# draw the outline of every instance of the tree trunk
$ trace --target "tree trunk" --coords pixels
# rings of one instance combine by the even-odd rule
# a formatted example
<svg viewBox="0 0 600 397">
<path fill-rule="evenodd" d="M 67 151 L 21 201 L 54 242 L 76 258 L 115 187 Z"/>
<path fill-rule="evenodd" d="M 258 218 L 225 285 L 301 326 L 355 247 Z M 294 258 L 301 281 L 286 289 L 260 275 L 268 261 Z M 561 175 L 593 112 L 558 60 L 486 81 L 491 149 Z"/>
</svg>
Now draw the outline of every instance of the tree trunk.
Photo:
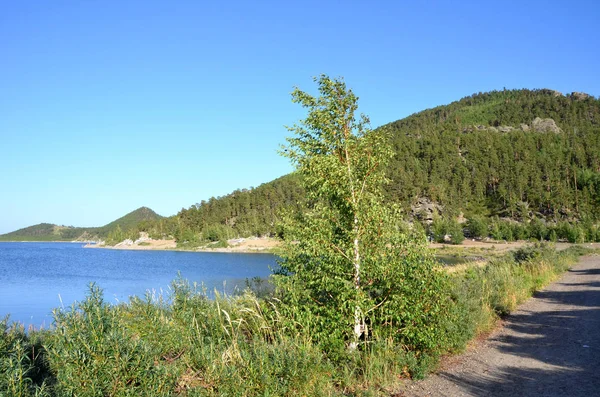
<svg viewBox="0 0 600 397">
<path fill-rule="evenodd" d="M 350 345 L 350 350 L 354 350 L 357 348 L 360 338 L 365 331 L 365 327 L 362 314 L 362 311 L 358 302 L 360 293 L 360 255 L 358 233 L 358 219 L 355 215 L 354 222 L 355 226 L 354 227 L 355 234 L 354 243 L 354 268 L 355 272 L 354 277 L 354 281 L 357 301 L 355 305 L 354 318 L 354 341 Z"/>
</svg>

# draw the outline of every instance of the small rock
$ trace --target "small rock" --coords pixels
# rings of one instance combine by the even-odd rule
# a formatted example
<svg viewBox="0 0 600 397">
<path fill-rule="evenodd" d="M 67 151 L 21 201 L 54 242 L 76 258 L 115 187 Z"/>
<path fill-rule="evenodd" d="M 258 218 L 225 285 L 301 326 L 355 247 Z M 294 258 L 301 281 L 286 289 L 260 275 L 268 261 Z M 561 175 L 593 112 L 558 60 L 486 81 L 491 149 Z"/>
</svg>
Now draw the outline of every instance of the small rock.
<svg viewBox="0 0 600 397">
<path fill-rule="evenodd" d="M 514 130 L 514 127 L 510 126 L 499 126 L 498 129 L 501 132 L 506 133 L 510 132 Z"/>
</svg>

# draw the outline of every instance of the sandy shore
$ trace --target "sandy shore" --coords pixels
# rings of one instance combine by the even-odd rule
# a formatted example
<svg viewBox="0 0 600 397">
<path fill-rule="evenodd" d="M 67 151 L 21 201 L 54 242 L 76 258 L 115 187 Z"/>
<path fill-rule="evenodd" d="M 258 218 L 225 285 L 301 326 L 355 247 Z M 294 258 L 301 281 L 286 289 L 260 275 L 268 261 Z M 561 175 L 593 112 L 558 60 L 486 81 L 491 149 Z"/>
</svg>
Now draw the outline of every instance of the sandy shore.
<svg viewBox="0 0 600 397">
<path fill-rule="evenodd" d="M 242 253 L 269 252 L 280 245 L 280 241 L 274 238 L 260 237 L 253 237 L 249 238 L 241 238 L 228 240 L 229 247 L 224 248 L 220 247 L 211 248 L 210 245 L 204 247 L 191 249 L 177 248 L 176 240 L 146 240 L 138 243 L 124 244 L 122 243 L 115 246 L 108 246 L 101 244 L 88 244 L 84 248 L 98 248 L 128 250 L 172 250 L 198 252 L 219 252 Z"/>
<path fill-rule="evenodd" d="M 187 249 L 177 248 L 176 240 L 153 240 L 149 239 L 138 243 L 124 244 L 120 244 L 116 246 L 109 246 L 93 244 L 89 244 L 84 247 L 89 248 L 99 248 L 133 250 L 171 250 L 201 252 L 223 252 L 242 253 L 271 252 L 278 247 L 281 243 L 278 239 L 265 237 L 251 237 L 249 238 L 241 238 L 228 240 L 229 247 L 223 248 L 211 248 L 210 245 L 201 248 Z M 467 239 L 460 245 L 431 243 L 430 248 L 437 249 L 441 249 L 445 248 L 494 250 L 496 252 L 504 252 L 518 249 L 524 246 L 532 244 L 528 241 L 505 242 L 489 241 L 474 241 Z M 560 242 L 556 244 L 557 250 L 564 250 L 574 244 Z M 581 245 L 592 248 L 600 248 L 600 243 L 587 243 Z"/>
<path fill-rule="evenodd" d="M 470 248 L 490 250 L 494 250 L 497 252 L 503 252 L 515 250 L 534 243 L 530 241 L 516 241 L 512 242 L 498 241 L 476 241 L 465 239 L 461 245 L 444 244 L 436 243 L 431 243 L 429 247 L 434 249 L 449 248 Z M 556 242 L 555 246 L 558 252 L 574 245 L 579 245 L 595 249 L 600 248 L 600 243 L 589 243 L 575 244 L 564 242 Z"/>
</svg>

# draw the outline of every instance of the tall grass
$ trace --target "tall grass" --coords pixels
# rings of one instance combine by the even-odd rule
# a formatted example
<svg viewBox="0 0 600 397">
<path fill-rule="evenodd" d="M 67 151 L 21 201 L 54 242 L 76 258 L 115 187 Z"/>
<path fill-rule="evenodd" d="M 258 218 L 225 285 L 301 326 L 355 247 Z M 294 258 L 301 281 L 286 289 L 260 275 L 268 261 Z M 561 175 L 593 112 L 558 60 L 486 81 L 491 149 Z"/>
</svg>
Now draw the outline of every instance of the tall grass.
<svg viewBox="0 0 600 397">
<path fill-rule="evenodd" d="M 105 302 L 100 288 L 92 283 L 85 300 L 69 308 L 54 310 L 54 326 L 53 330 L 25 332 L 24 328 L 5 319 L 0 324 L 0 396 L 316 396 L 381 395 L 400 377 L 421 377 L 435 365 L 437 357 L 429 357 L 417 351 L 410 351 L 388 339 L 376 340 L 361 350 L 333 360 L 311 339 L 310 330 L 294 327 L 279 313 L 277 300 L 259 299 L 250 291 L 231 297 L 217 294 L 213 300 L 179 278 L 172 283 L 171 293 L 167 296 L 148 294 L 124 304 L 111 305 Z M 461 351 L 474 336 L 491 328 L 497 318 L 511 311 L 536 290 L 553 280 L 571 265 L 583 251 L 574 248 L 558 253 L 549 247 L 540 246 L 520 251 L 513 255 L 490 261 L 486 266 L 470 268 L 450 275 L 455 311 L 444 324 L 450 336 L 439 347 L 440 353 Z"/>
<path fill-rule="evenodd" d="M 520 249 L 503 257 L 493 259 L 484 267 L 474 266 L 452 275 L 454 296 L 458 303 L 456 307 L 458 311 L 454 334 L 456 338 L 452 347 L 459 349 L 465 346 L 468 341 L 478 334 L 489 331 L 494 325 L 498 318 L 511 312 L 535 292 L 556 279 L 577 261 L 578 257 L 593 251 L 581 247 L 575 246 L 557 253 L 551 245 L 543 243 Z"/>
</svg>

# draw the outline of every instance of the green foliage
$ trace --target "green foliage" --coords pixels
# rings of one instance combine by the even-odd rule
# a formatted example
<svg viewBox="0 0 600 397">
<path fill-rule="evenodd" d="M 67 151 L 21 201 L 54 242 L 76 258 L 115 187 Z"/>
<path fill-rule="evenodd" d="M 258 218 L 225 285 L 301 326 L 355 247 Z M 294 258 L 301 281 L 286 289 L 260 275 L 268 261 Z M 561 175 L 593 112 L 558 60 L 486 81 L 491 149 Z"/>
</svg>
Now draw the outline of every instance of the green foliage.
<svg viewBox="0 0 600 397">
<path fill-rule="evenodd" d="M 435 270 L 436 262 L 428 252 L 422 235 L 412 236 L 405 234 L 398 209 L 383 205 L 383 192 L 381 188 L 386 182 L 384 171 L 391 154 L 383 130 L 369 130 L 366 116 L 356 117 L 357 98 L 343 81 L 322 76 L 316 80 L 320 94 L 317 98 L 297 89 L 292 93 L 293 101 L 308 109 L 308 116 L 298 124 L 288 129 L 296 135 L 288 139 L 289 145 L 282 151 L 296 166 L 304 184 L 308 199 L 305 210 L 290 215 L 284 229 L 285 241 L 281 256 L 279 277 L 275 278 L 284 312 L 296 324 L 310 331 L 310 337 L 326 350 L 330 357 L 339 359 L 365 342 L 392 340 L 424 357 L 437 354 L 446 334 L 441 320 L 447 317 L 451 303 L 447 294 L 444 274 Z"/>
<path fill-rule="evenodd" d="M 446 222 L 442 217 L 436 216 L 430 226 L 430 230 L 434 241 L 438 243 L 444 243 L 446 234 Z"/>
<path fill-rule="evenodd" d="M 592 98 L 581 101 L 571 96 L 556 96 L 548 90 L 506 90 L 473 95 L 452 103 L 421 112 L 382 127 L 390 131 L 396 156 L 389 166 L 387 173 L 392 182 L 387 190 L 387 199 L 408 206 L 415 197 L 427 197 L 443 206 L 445 215 L 457 213 L 461 210 L 473 215 L 494 215 L 527 221 L 533 216 L 559 220 L 575 215 L 581 217 L 588 215 L 597 219 L 599 201 L 600 137 L 600 101 Z M 562 133 L 537 132 L 530 128 L 535 117 L 554 119 Z M 501 125 L 506 133 L 496 130 Z"/>
<path fill-rule="evenodd" d="M 586 238 L 586 234 L 584 229 L 581 225 L 577 223 L 562 222 L 558 224 L 554 229 L 556 233 L 558 239 L 567 241 L 571 243 L 581 243 L 585 242 Z"/>
<path fill-rule="evenodd" d="M 530 237 L 542 241 L 548 239 L 549 235 L 548 229 L 546 225 L 540 220 L 536 218 L 530 222 L 529 227 L 529 233 Z"/>
<path fill-rule="evenodd" d="M 227 241 L 225 240 L 220 240 L 210 244 L 210 247 L 213 248 L 225 248 L 229 247 L 229 245 Z"/>
<path fill-rule="evenodd" d="M 10 325 L 7 317 L 0 321 L 0 395 L 20 397 L 39 396 L 45 396 L 50 395 L 47 380 L 49 375 L 44 358 L 45 350 L 41 343 L 41 338 L 47 334 L 39 332 L 28 335 L 22 325 L 14 323 Z"/>
<path fill-rule="evenodd" d="M 522 263 L 528 261 L 539 258 L 542 254 L 548 248 L 542 244 L 535 244 L 537 245 L 523 247 L 516 250 L 512 253 L 515 261 L 518 263 Z"/>
<path fill-rule="evenodd" d="M 290 174 L 255 188 L 237 190 L 230 194 L 222 197 L 214 197 L 186 209 L 182 209 L 176 216 L 176 230 L 174 235 L 180 234 L 179 230 L 188 229 L 201 236 L 204 240 L 211 241 L 239 237 L 276 235 L 281 218 L 281 210 L 285 208 L 295 208 L 305 200 L 304 189 L 299 181 L 300 177 L 296 174 Z"/>
<path fill-rule="evenodd" d="M 255 396 L 264 395 L 332 395 L 331 368 L 316 348 L 300 339 L 290 339 L 278 328 L 279 314 L 270 307 L 264 306 L 251 295 L 246 294 L 235 298 L 216 297 L 214 301 L 208 300 L 204 294 L 196 292 L 186 281 L 179 279 L 173 282 L 170 300 L 149 295 L 144 299 L 134 298 L 128 305 L 110 306 L 103 301 L 101 291 L 93 285 L 85 301 L 66 312 L 55 312 L 57 327 L 49 341 L 48 358 L 50 366 L 56 375 L 54 390 L 60 396 L 78 395 L 149 396 L 181 394 L 206 396 L 239 395 Z"/>
<path fill-rule="evenodd" d="M 436 217 L 431 225 L 431 229 L 434 240 L 439 243 L 444 243 L 447 235 L 450 239 L 449 242 L 453 244 L 461 244 L 464 240 L 464 234 L 461 226 L 456 220 L 452 219 L 445 219 L 440 217 Z"/>
<path fill-rule="evenodd" d="M 91 232 L 97 234 L 101 237 L 106 236 L 118 227 L 124 231 L 128 231 L 133 229 L 137 229 L 140 224 L 151 221 L 158 221 L 162 219 L 162 217 L 149 208 L 145 207 L 141 207 L 104 226 L 97 228 L 92 228 Z"/>
<path fill-rule="evenodd" d="M 468 218 L 466 226 L 469 236 L 473 238 L 483 238 L 488 237 L 489 232 L 488 229 L 488 225 L 487 220 L 483 217 L 477 216 L 472 217 Z"/>
<path fill-rule="evenodd" d="M 223 225 L 215 225 L 207 227 L 203 231 L 203 239 L 210 242 L 225 241 L 230 238 L 234 237 L 234 232 L 230 227 Z"/>
<path fill-rule="evenodd" d="M 156 363 L 152 345 L 146 340 L 142 340 L 129 330 L 120 314 L 121 308 L 111 306 L 104 302 L 102 292 L 96 285 L 91 284 L 89 294 L 83 302 L 76 304 L 69 310 L 55 310 L 54 315 L 56 330 L 52 335 L 48 344 L 47 359 L 52 372 L 56 374 L 55 392 L 62 396 L 89 395 L 132 395 L 149 396 L 162 395 L 175 387 L 177 372 L 164 363 Z"/>
<path fill-rule="evenodd" d="M 530 235 L 530 233 L 529 228 L 527 224 L 515 222 L 511 225 L 512 229 L 512 234 L 515 240 L 525 240 L 529 239 Z"/>
<path fill-rule="evenodd" d="M 386 385 L 393 384 L 399 376 L 421 377 L 436 365 L 436 355 L 414 346 L 396 343 L 395 337 L 384 332 L 374 334 L 372 340 L 350 355 L 336 361 L 330 360 L 322 353 L 323 345 L 313 343 L 312 327 L 298 327 L 299 312 L 286 317 L 276 300 L 259 300 L 248 291 L 234 298 L 217 295 L 213 301 L 185 280 L 177 279 L 172 283 L 170 296 L 155 295 L 148 292 L 144 298 L 134 297 L 127 303 L 112 305 L 105 303 L 101 290 L 92 283 L 86 299 L 66 310 L 54 310 L 55 329 L 25 332 L 21 325 L 0 321 L 0 395 L 25 397 L 34 396 L 141 396 L 174 395 L 205 396 L 237 395 L 252 396 L 328 396 L 371 395 Z M 435 326 L 443 330 L 443 337 L 434 341 L 437 351 L 461 351 L 473 336 L 490 328 L 498 316 L 508 313 L 536 290 L 553 280 L 580 256 L 590 251 L 580 246 L 557 252 L 544 245 L 523 248 L 515 254 L 496 259 L 482 267 L 471 267 L 444 279 L 451 284 L 451 297 L 455 304 L 447 307 L 446 316 L 438 312 Z M 414 317 L 406 317 L 424 327 L 429 321 L 418 318 L 434 308 L 407 291 L 404 310 L 382 313 L 388 320 L 401 322 L 400 316 L 411 316 L 411 305 L 419 305 Z M 406 282 L 405 288 L 420 288 L 417 283 Z M 316 317 L 312 325 L 319 326 Z M 427 294 L 428 287 L 419 291 Z"/>
<path fill-rule="evenodd" d="M 126 235 L 123 231 L 119 225 L 117 225 L 116 228 L 109 233 L 105 241 L 107 245 L 114 245 L 119 243 L 126 239 Z"/>
<path fill-rule="evenodd" d="M 10 233 L 0 235 L 0 241 L 52 241 L 65 240 L 60 233 L 61 227 L 53 224 L 43 223 L 21 229 L 20 229 Z"/>
</svg>

